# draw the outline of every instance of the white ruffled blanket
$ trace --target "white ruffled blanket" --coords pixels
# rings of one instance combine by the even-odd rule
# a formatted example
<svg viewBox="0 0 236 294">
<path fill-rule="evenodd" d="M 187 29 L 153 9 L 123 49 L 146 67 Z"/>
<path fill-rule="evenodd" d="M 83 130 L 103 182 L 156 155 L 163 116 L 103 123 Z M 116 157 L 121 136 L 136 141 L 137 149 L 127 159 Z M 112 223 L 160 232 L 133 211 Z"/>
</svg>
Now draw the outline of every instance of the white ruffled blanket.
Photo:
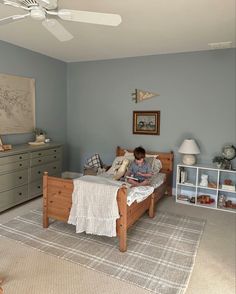
<svg viewBox="0 0 236 294">
<path fill-rule="evenodd" d="M 76 232 L 79 233 L 84 232 L 93 234 L 109 236 L 111 237 L 116 236 L 116 221 L 119 217 L 119 214 L 117 200 L 117 191 L 125 183 L 123 182 L 112 180 L 110 176 L 109 176 L 103 174 L 99 176 L 84 176 L 73 180 L 74 186 L 74 190 L 72 196 L 72 205 L 69 218 L 68 223 L 76 226 Z M 165 179 L 165 174 L 160 173 L 152 179 L 151 184 L 153 186 L 140 186 L 131 188 L 127 187 L 127 204 L 130 206 L 133 202 L 137 201 L 138 203 L 144 200 L 153 193 L 154 189 L 162 184 Z"/>
<path fill-rule="evenodd" d="M 117 200 L 117 192 L 122 184 L 122 182 L 115 181 L 97 176 L 85 176 L 73 180 L 74 186 L 74 190 L 72 196 L 72 205 L 69 218 L 68 223 L 76 226 L 76 232 L 79 233 L 84 232 L 92 234 L 103 235 L 111 237 L 116 236 L 116 221 L 119 217 L 119 214 Z"/>
</svg>

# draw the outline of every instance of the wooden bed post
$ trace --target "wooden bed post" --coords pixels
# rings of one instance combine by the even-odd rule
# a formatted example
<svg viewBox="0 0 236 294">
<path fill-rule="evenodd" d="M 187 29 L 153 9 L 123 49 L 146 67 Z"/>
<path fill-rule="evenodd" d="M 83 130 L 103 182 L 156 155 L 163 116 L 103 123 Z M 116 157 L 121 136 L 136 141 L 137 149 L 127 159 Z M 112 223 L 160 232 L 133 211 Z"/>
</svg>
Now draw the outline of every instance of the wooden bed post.
<svg viewBox="0 0 236 294">
<path fill-rule="evenodd" d="M 154 192 L 151 196 L 151 199 L 149 209 L 148 214 L 150 218 L 154 218 L 155 214 L 155 197 Z"/>
<path fill-rule="evenodd" d="M 118 199 L 118 204 L 120 216 L 118 223 L 119 229 L 118 227 L 119 239 L 119 249 L 122 253 L 123 252 L 127 251 L 127 188 L 124 187 L 120 189 Z"/>
<path fill-rule="evenodd" d="M 48 197 L 47 193 L 48 187 L 48 172 L 44 172 L 43 179 L 43 228 L 48 228 L 49 224 L 49 220 L 47 211 L 48 203 Z"/>
<path fill-rule="evenodd" d="M 168 158 L 169 164 L 169 170 L 168 168 L 169 173 L 167 175 L 168 179 L 167 180 L 167 196 L 172 196 L 172 189 L 173 173 L 173 163 L 174 155 L 173 151 L 171 151 L 171 155 L 169 159 Z"/>
</svg>

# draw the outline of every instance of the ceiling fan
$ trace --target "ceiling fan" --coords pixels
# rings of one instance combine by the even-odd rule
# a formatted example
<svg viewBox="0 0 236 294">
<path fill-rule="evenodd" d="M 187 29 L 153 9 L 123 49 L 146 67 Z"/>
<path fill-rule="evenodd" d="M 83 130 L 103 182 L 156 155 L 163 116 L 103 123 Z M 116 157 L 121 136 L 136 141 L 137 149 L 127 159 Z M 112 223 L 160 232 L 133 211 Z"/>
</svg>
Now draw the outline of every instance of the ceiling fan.
<svg viewBox="0 0 236 294">
<path fill-rule="evenodd" d="M 21 20 L 29 16 L 33 19 L 42 21 L 42 25 L 52 34 L 60 41 L 68 41 L 72 39 L 73 35 L 68 31 L 65 28 L 62 24 L 55 19 L 56 16 L 63 20 L 95 24 L 113 26 L 118 26 L 121 22 L 121 16 L 116 14 L 101 13 L 95 12 L 84 11 L 65 9 L 58 9 L 58 0 L 0 0 L 0 3 L 22 9 L 28 12 L 26 14 L 14 15 L 0 19 L 0 25 L 8 24 L 17 21 Z"/>
</svg>

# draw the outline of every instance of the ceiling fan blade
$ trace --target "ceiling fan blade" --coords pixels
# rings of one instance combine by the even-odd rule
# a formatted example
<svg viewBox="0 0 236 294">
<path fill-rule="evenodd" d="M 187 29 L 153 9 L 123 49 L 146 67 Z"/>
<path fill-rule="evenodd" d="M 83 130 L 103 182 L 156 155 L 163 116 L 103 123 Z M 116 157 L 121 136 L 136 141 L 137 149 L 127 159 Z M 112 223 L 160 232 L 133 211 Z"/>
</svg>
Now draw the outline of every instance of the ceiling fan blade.
<svg viewBox="0 0 236 294">
<path fill-rule="evenodd" d="M 53 10 L 56 9 L 58 4 L 57 5 L 58 1 L 59 0 L 37 0 L 37 3 L 41 6 L 49 10 Z"/>
<path fill-rule="evenodd" d="M 62 19 L 64 20 L 81 22 L 95 24 L 105 25 L 114 26 L 118 26 L 121 22 L 122 20 L 120 15 L 115 14 L 111 14 L 94 12 L 83 11 L 75 10 L 64 9 L 60 9 L 58 12 L 58 16 Z"/>
<path fill-rule="evenodd" d="M 22 15 L 15 15 L 0 19 L 0 25 L 3 25 L 8 24 L 13 22 L 18 21 L 25 18 L 31 14 L 29 12 L 28 14 Z"/>
<path fill-rule="evenodd" d="M 48 0 L 39 0 L 37 1 L 40 5 L 40 2 L 44 4 L 50 4 L 50 1 Z"/>
<path fill-rule="evenodd" d="M 73 37 L 74 36 L 63 27 L 57 20 L 53 19 L 47 19 L 42 22 L 42 25 L 52 34 L 60 41 L 62 41 L 62 42 L 71 40 Z"/>
<path fill-rule="evenodd" d="M 1 0 L 0 3 L 4 3 L 3 4 L 18 8 L 21 8 L 25 10 L 31 10 L 26 6 L 22 5 L 16 2 L 9 0 Z"/>
</svg>

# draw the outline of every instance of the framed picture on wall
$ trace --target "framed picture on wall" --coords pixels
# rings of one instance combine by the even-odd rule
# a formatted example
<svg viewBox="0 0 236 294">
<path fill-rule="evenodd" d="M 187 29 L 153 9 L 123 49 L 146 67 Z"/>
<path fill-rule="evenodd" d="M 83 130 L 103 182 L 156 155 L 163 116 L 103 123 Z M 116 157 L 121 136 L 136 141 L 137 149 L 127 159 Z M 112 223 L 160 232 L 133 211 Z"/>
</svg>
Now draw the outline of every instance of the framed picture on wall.
<svg viewBox="0 0 236 294">
<path fill-rule="evenodd" d="M 156 135 L 160 135 L 160 111 L 133 111 L 133 134 L 137 134 Z"/>
</svg>

